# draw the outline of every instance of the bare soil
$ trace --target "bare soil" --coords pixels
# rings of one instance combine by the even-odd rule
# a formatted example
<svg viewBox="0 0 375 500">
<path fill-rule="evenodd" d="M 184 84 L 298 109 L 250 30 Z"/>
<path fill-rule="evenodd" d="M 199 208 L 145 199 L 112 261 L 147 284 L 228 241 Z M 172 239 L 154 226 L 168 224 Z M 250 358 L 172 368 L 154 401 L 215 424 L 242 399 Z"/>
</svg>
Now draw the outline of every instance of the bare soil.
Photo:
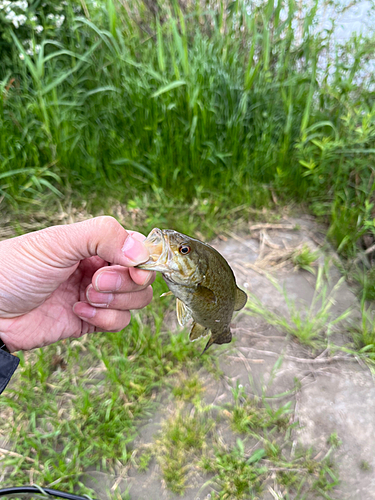
<svg viewBox="0 0 375 500">
<path fill-rule="evenodd" d="M 344 353 L 332 355 L 329 351 L 313 351 L 266 322 L 263 318 L 253 316 L 242 310 L 234 316 L 232 328 L 235 340 L 224 349 L 213 346 L 209 352 L 209 356 L 219 356 L 219 365 L 224 375 L 219 381 L 203 370 L 199 375 L 204 384 L 204 399 L 206 404 L 222 406 L 225 402 L 233 402 L 232 388 L 241 383 L 248 394 L 274 396 L 293 390 L 293 418 L 297 424 L 292 436 L 293 443 L 292 450 L 301 446 L 314 448 L 317 458 L 323 457 L 329 448 L 328 439 L 335 432 L 341 442 L 333 456 L 341 483 L 329 494 L 337 500 L 375 500 L 375 385 L 370 370 L 362 363 Z M 288 317 L 288 308 L 284 294 L 277 291 L 271 281 L 276 280 L 282 285 L 289 299 L 293 300 L 302 310 L 311 304 L 315 287 L 315 277 L 307 271 L 294 269 L 290 259 L 290 251 L 304 244 L 320 252 L 319 262 L 337 257 L 324 241 L 324 231 L 311 218 L 287 219 L 275 225 L 260 224 L 251 226 L 247 232 L 223 236 L 210 243 L 228 260 L 233 269 L 239 286 L 259 298 L 262 304 L 278 315 Z M 147 472 L 141 473 L 134 467 L 129 468 L 125 477 L 116 478 L 98 471 L 88 471 L 83 481 L 95 490 L 98 498 L 109 498 L 108 491 L 129 492 L 131 500 L 177 499 L 181 497 L 168 491 L 157 463 L 153 459 Z M 165 420 L 174 410 L 172 401 L 166 393 L 157 413 L 139 429 L 139 436 L 134 444 L 135 448 L 151 445 Z M 211 489 L 199 471 L 190 471 L 188 488 L 182 497 L 187 500 L 202 500 L 211 498 Z M 353 306 L 352 321 L 356 319 L 357 299 L 345 281 L 338 292 L 332 311 L 336 316 Z M 333 344 L 343 346 L 351 340 L 343 324 L 331 336 Z M 235 436 L 224 421 L 218 428 L 221 442 L 229 445 L 235 443 Z M 338 269 L 331 263 L 329 270 L 331 289 L 340 278 Z M 171 330 L 179 328 L 174 316 L 164 319 Z M 266 489 L 261 499 L 271 500 L 275 497 Z M 282 354 L 284 361 L 276 371 L 275 364 Z M 300 390 L 295 390 L 297 380 Z"/>
</svg>

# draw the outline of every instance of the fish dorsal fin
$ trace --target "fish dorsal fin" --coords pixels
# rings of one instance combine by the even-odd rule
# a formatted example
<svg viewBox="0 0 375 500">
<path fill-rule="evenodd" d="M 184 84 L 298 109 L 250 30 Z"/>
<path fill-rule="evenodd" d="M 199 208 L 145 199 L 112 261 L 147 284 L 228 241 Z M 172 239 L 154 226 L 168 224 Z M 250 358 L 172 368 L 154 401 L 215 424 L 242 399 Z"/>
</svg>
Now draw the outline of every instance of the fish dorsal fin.
<svg viewBox="0 0 375 500">
<path fill-rule="evenodd" d="M 236 294 L 235 301 L 234 310 L 237 311 L 241 310 L 245 305 L 247 301 L 247 295 L 244 291 L 237 287 L 236 290 Z"/>
<path fill-rule="evenodd" d="M 208 328 L 205 327 L 197 323 L 194 323 L 190 332 L 189 337 L 190 341 L 192 341 L 197 340 L 197 339 L 207 335 L 209 332 Z"/>
<path fill-rule="evenodd" d="M 176 301 L 176 309 L 178 322 L 180 326 L 184 326 L 191 318 L 191 314 L 189 310 L 186 306 L 181 300 L 177 298 Z"/>
</svg>

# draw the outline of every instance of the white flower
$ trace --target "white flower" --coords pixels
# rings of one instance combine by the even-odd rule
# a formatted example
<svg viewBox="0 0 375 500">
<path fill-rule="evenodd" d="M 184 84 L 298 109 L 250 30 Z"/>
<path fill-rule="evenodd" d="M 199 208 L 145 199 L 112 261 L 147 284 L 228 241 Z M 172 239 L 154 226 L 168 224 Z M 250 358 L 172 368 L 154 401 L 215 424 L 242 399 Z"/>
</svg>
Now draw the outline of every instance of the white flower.
<svg viewBox="0 0 375 500">
<path fill-rule="evenodd" d="M 9 11 L 5 17 L 6 20 L 10 21 L 15 17 L 15 13 L 12 11 L 10 11 L 10 13 Z"/>
<path fill-rule="evenodd" d="M 8 0 L 4 0 L 0 1 L 0 8 L 1 10 L 5 8 L 5 9 L 12 3 Z"/>
<path fill-rule="evenodd" d="M 20 26 L 22 26 L 27 21 L 27 17 L 23 14 L 17 15 L 12 11 L 11 11 L 6 15 L 5 19 L 12 22 L 16 29 Z"/>
<path fill-rule="evenodd" d="M 37 16 L 33 16 L 29 19 L 33 22 L 36 22 L 38 20 Z"/>
<path fill-rule="evenodd" d="M 44 29 L 43 26 L 39 25 L 37 26 L 36 26 L 35 30 L 39 35 L 43 30 Z"/>
<path fill-rule="evenodd" d="M 63 15 L 59 15 L 61 16 L 56 16 L 56 27 L 59 28 L 61 27 L 65 19 L 65 16 Z"/>
<path fill-rule="evenodd" d="M 25 23 L 27 20 L 27 16 L 23 14 L 21 14 L 17 16 L 18 21 L 20 25 L 26 24 Z"/>
<path fill-rule="evenodd" d="M 13 3 L 12 7 L 14 8 L 15 7 L 19 8 L 24 11 L 27 10 L 28 6 L 28 4 L 27 0 L 23 0 L 14 2 Z"/>
<path fill-rule="evenodd" d="M 30 48 L 26 49 L 26 53 L 31 56 L 39 53 L 41 46 L 40 44 L 35 44 L 35 46 L 34 46 L 32 41 L 30 40 L 28 41 L 29 45 L 29 47 Z"/>
<path fill-rule="evenodd" d="M 20 52 L 19 57 L 21 60 L 24 60 L 24 55 L 25 54 L 21 53 Z"/>
</svg>

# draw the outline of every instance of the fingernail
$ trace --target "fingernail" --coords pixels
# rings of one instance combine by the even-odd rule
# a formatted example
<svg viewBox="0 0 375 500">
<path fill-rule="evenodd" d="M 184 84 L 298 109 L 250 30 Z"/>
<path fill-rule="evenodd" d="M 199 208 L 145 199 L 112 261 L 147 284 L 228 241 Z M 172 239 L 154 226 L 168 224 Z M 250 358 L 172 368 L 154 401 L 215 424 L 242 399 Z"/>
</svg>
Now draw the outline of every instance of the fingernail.
<svg viewBox="0 0 375 500">
<path fill-rule="evenodd" d="M 146 285 L 150 282 L 151 282 L 154 276 L 154 272 L 152 271 L 145 271 L 143 272 L 147 272 L 147 275 L 144 281 L 141 285 L 141 286 L 145 286 Z"/>
<path fill-rule="evenodd" d="M 75 304 L 73 308 L 74 313 L 82 319 L 89 319 L 94 317 L 96 313 L 96 308 L 86 303 L 80 302 L 76 304 Z"/>
<path fill-rule="evenodd" d="M 91 305 L 98 307 L 103 307 L 107 306 L 112 302 L 113 298 L 113 294 L 111 293 L 104 293 L 98 292 L 91 286 L 87 289 L 86 294 L 86 296 Z"/>
<path fill-rule="evenodd" d="M 126 240 L 124 245 L 122 251 L 126 257 L 130 260 L 136 265 L 145 262 L 149 259 L 149 252 L 145 246 L 139 241 L 135 239 L 130 235 L 129 235 Z"/>
<path fill-rule="evenodd" d="M 120 275 L 116 272 L 101 272 L 96 279 L 96 283 L 95 283 L 97 290 L 102 291 L 118 291 L 121 286 L 121 279 Z"/>
</svg>

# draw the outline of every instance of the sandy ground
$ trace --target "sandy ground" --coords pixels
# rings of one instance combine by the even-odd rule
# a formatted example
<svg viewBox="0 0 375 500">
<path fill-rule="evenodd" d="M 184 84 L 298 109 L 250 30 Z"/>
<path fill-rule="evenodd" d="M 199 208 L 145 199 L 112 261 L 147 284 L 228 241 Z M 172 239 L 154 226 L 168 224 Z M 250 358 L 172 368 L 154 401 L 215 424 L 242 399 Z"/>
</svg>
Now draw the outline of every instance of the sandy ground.
<svg viewBox="0 0 375 500">
<path fill-rule="evenodd" d="M 327 439 L 335 432 L 342 444 L 338 447 L 333 456 L 341 482 L 330 494 L 338 500 L 375 500 L 375 452 L 375 385 L 369 369 L 343 353 L 335 353 L 336 360 L 326 352 L 314 352 L 295 341 L 287 339 L 284 334 L 261 319 L 242 311 L 233 318 L 232 328 L 236 341 L 219 355 L 224 376 L 219 384 L 210 374 L 204 374 L 205 403 L 215 405 L 233 401 L 231 389 L 241 382 L 248 394 L 266 394 L 270 396 L 293 390 L 297 378 L 301 387 L 292 397 L 296 427 L 292 436 L 294 449 L 300 445 L 318 450 L 318 458 L 322 458 L 329 449 Z M 234 270 L 239 286 L 257 296 L 262 304 L 277 314 L 287 316 L 288 310 L 284 295 L 275 289 L 271 279 L 276 279 L 284 288 L 288 296 L 303 310 L 310 305 L 314 295 L 315 279 L 310 272 L 293 269 L 289 262 L 276 259 L 263 270 L 256 267 L 271 251 L 275 257 L 304 243 L 316 250 L 324 235 L 311 219 L 307 218 L 281 222 L 286 229 L 258 228 L 243 234 L 215 240 L 212 244 L 228 261 Z M 140 473 L 130 467 L 127 479 L 121 482 L 121 489 L 130 488 L 131 500 L 172 499 L 182 498 L 167 491 L 156 463 L 152 463 L 147 473 Z M 151 443 L 169 409 L 163 405 L 157 414 L 141 429 L 136 445 Z M 331 311 L 337 316 L 350 307 L 357 307 L 357 299 L 344 281 L 335 296 L 335 303 Z M 207 479 L 193 474 L 183 498 L 187 500 L 210 499 L 210 486 L 201 488 Z M 89 481 L 96 490 L 112 486 L 114 479 L 95 472 Z M 344 329 L 337 328 L 332 337 L 334 345 L 344 345 L 348 340 Z M 230 430 L 224 427 L 219 430 L 222 442 L 229 444 L 235 439 Z M 339 279 L 339 272 L 332 264 L 329 269 L 331 288 Z M 281 354 L 284 362 L 276 371 L 274 367 Z M 261 498 L 267 500 L 275 498 L 266 490 Z M 322 265 L 326 255 L 322 252 L 319 260 Z M 215 356 L 215 346 L 209 353 Z M 170 327 L 176 328 L 173 318 Z M 332 258 L 334 252 L 328 251 Z"/>
<path fill-rule="evenodd" d="M 219 352 L 212 346 L 209 352 L 211 356 L 219 356 L 219 363 L 224 375 L 219 382 L 211 375 L 203 371 L 200 375 L 204 383 L 206 404 L 219 405 L 233 401 L 232 388 L 241 383 L 248 394 L 272 396 L 293 390 L 297 379 L 301 388 L 291 396 L 296 426 L 292 436 L 294 449 L 300 445 L 315 448 L 321 459 L 329 448 L 326 440 L 335 432 L 342 444 L 338 447 L 333 456 L 341 483 L 329 494 L 337 500 L 375 500 L 375 384 L 369 369 L 344 353 L 335 353 L 335 360 L 330 353 L 318 351 L 314 353 L 269 324 L 264 319 L 250 315 L 243 309 L 234 316 L 232 327 L 235 341 Z M 280 221 L 281 229 L 270 225 L 253 225 L 252 230 L 215 240 L 211 243 L 228 260 L 234 271 L 239 286 L 257 297 L 264 306 L 280 316 L 288 316 L 288 308 L 284 294 L 276 290 L 271 280 L 276 280 L 284 289 L 289 299 L 295 301 L 300 311 L 309 306 L 314 296 L 315 277 L 307 271 L 294 269 L 287 258 L 291 250 L 305 243 L 315 251 L 324 240 L 324 231 L 308 217 L 299 219 Z M 158 465 L 153 460 L 148 471 L 143 474 L 131 467 L 124 479 L 115 478 L 100 472 L 89 472 L 83 480 L 95 490 L 99 499 L 109 498 L 106 493 L 116 484 L 119 492 L 129 489 L 131 500 L 177 499 L 182 497 L 171 494 L 163 483 Z M 169 411 L 170 400 L 167 396 L 156 414 L 141 429 L 134 446 L 152 443 Z M 337 316 L 350 307 L 354 308 L 353 318 L 355 322 L 355 309 L 358 305 L 356 297 L 344 281 L 336 295 L 332 311 Z M 210 499 L 210 486 L 202 487 L 208 478 L 193 474 L 183 498 L 187 500 Z M 332 335 L 332 344 L 345 345 L 349 339 L 344 328 L 337 328 Z M 235 438 L 227 425 L 218 429 L 222 443 L 233 444 Z M 331 289 L 341 276 L 332 263 L 329 269 Z M 172 329 L 179 328 L 174 315 L 166 319 L 166 326 Z M 327 255 L 334 256 L 332 249 L 325 253 L 320 249 L 319 263 L 323 264 Z M 272 500 L 276 498 L 265 489 L 262 500 Z M 274 370 L 275 364 L 281 355 L 284 360 L 278 369 Z"/>
</svg>

